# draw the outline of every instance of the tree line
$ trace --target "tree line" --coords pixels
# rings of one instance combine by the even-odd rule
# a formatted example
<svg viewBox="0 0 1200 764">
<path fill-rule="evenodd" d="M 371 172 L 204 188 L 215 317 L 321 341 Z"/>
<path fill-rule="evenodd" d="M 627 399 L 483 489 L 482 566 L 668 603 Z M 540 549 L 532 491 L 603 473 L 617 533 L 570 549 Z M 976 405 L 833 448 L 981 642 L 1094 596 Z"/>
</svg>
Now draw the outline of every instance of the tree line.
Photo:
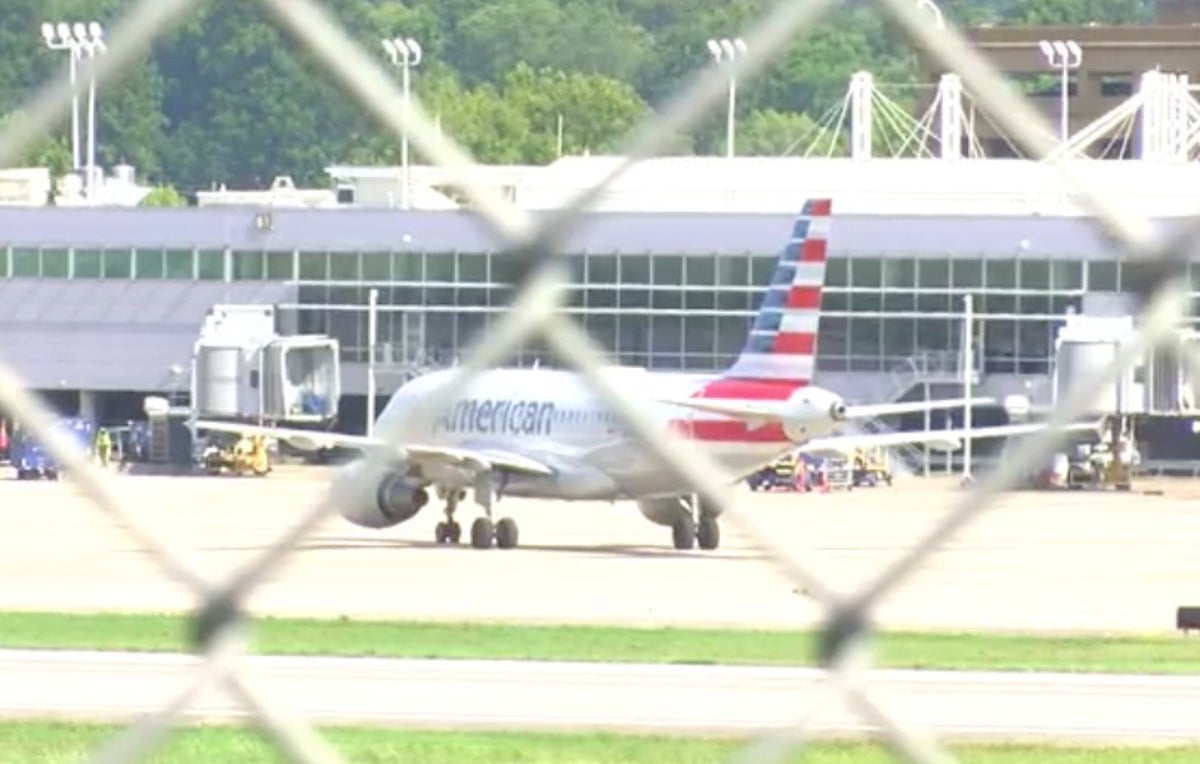
<svg viewBox="0 0 1200 764">
<path fill-rule="evenodd" d="M 773 3 L 763 0 L 326 0 L 325 5 L 366 48 L 386 62 L 379 40 L 386 35 L 418 39 L 424 58 L 412 72 L 412 89 L 441 127 L 485 163 L 546 163 L 560 154 L 599 153 L 615 150 L 631 127 L 671 96 L 694 70 L 712 63 L 705 44 L 709 38 L 735 36 L 765 14 Z M 137 166 L 142 179 L 188 191 L 223 183 L 231 187 L 264 187 L 275 175 L 290 174 L 301 184 L 323 184 L 323 168 L 333 163 L 398 163 L 400 142 L 371 119 L 363 107 L 270 16 L 265 4 L 248 0 L 206 0 L 118 80 L 103 84 L 97 99 L 97 160 L 107 167 L 123 161 Z M 880 83 L 911 84 L 915 81 L 915 48 L 872 1 L 844 0 L 816 28 L 781 51 L 755 80 L 738 84 L 738 154 L 776 155 L 793 149 L 813 132 L 816 121 L 843 97 L 851 74 L 866 67 Z M 39 32 L 42 21 L 98 20 L 111 26 L 132 4 L 131 0 L 7 0 L 0 5 L 0 115 L 20 107 L 44 81 L 65 66 L 65 53 L 46 49 Z M 953 23 L 1141 22 L 1149 12 L 1147 0 L 942 0 L 940 10 Z M 706 154 L 724 151 L 724 108 L 718 108 L 690 134 L 676 137 L 672 152 Z M 67 121 L 31 153 L 29 160 L 63 169 L 71 162 Z"/>
</svg>

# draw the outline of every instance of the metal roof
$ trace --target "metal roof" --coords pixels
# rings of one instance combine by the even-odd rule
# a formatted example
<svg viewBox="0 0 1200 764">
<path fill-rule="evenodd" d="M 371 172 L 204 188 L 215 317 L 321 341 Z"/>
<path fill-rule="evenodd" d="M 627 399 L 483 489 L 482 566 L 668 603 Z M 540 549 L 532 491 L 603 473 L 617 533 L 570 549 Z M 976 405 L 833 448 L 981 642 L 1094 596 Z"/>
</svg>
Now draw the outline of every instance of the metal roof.
<svg viewBox="0 0 1200 764">
<path fill-rule="evenodd" d="M 959 158 L 952 160 L 927 158 L 765 157 L 674 156 L 647 158 L 630 165 L 624 156 L 565 156 L 545 166 L 511 167 L 472 166 L 467 172 L 477 183 L 509 196 L 525 211 L 561 208 L 582 193 L 604 182 L 604 190 L 592 198 L 592 210 L 608 212 L 785 213 L 799 208 L 809 196 L 832 197 L 841 213 L 901 215 L 1081 215 L 1089 212 L 1079 189 L 1098 189 L 1122 196 L 1122 206 L 1143 215 L 1182 215 L 1195 213 L 1194 190 L 1200 182 L 1200 162 L 1177 161 L 1072 159 L 1065 162 L 1076 181 L 1070 182 L 1055 164 L 1024 159 Z M 401 187 L 396 167 L 328 167 L 330 174 L 361 191 L 362 202 L 392 207 Z M 418 166 L 411 168 L 411 188 L 448 185 L 452 174 L 443 168 Z"/>
<path fill-rule="evenodd" d="M 163 281 L 84 281 L 16 279 L 0 281 L 0 357 L 20 374 L 28 386 L 37 389 L 160 390 L 166 387 L 173 363 L 189 369 L 192 349 L 205 314 L 214 303 L 274 303 L 295 299 L 295 288 L 277 283 L 249 282 L 230 283 Z"/>
<path fill-rule="evenodd" d="M 469 211 L 426 212 L 379 209 L 272 209 L 269 231 L 255 228 L 256 214 L 263 211 L 255 208 L 215 207 L 171 209 L 132 209 L 0 208 L 0 246 L 63 248 L 146 248 L 344 251 L 489 251 L 503 248 L 483 220 Z M 836 198 L 830 248 L 832 256 L 907 256 L 946 253 L 967 257 L 1055 256 L 1109 258 L 1115 253 L 1085 218 L 933 215 L 910 216 L 837 214 Z M 588 213 L 563 245 L 566 251 L 689 254 L 773 253 L 779 250 L 790 231 L 792 214 L 646 213 Z"/>
</svg>

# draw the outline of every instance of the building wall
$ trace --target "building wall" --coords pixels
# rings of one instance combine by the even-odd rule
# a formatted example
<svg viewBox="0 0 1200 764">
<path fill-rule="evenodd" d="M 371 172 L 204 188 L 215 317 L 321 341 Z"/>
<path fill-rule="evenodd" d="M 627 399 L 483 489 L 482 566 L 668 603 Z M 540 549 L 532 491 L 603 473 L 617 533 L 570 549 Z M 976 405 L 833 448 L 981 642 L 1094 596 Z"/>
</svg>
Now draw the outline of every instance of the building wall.
<svg viewBox="0 0 1200 764">
<path fill-rule="evenodd" d="M 28 327 L 39 309 L 20 301 L 45 301 L 55 283 L 71 284 L 78 299 L 86 299 L 87 284 L 139 287 L 141 293 L 165 295 L 183 284 L 208 284 L 211 301 L 235 301 L 261 287 L 281 304 L 285 319 L 299 331 L 329 332 L 341 341 L 348 364 L 365 362 L 367 291 L 380 289 L 379 357 L 393 377 L 407 369 L 449 363 L 474 334 L 507 309 L 519 263 L 499 249 L 470 213 L 401 213 L 382 211 L 275 211 L 269 230 L 255 229 L 253 209 L 131 212 L 122 210 L 0 212 L 0 227 L 9 244 L 0 247 L 0 272 L 12 287 L 40 283 L 42 293 L 11 292 L 9 321 Z M 833 228 L 819 347 L 819 367 L 823 372 L 886 373 L 918 357 L 953 356 L 959 344 L 963 295 L 972 293 L 986 370 L 996 373 L 1042 374 L 1048 370 L 1054 327 L 1084 293 L 1127 289 L 1133 274 L 1083 220 L 1048 218 L 838 216 Z M 566 309 L 622 362 L 664 369 L 716 370 L 725 366 L 740 349 L 756 305 L 790 227 L 790 215 L 610 214 L 590 217 L 567 247 L 576 286 Z M 193 304 L 173 335 L 180 348 L 162 348 L 161 356 L 191 355 L 187 325 L 200 326 Z M 115 321 L 105 328 L 115 347 L 137 347 L 137 338 Z M 517 355 L 518 364 L 548 357 L 534 345 Z M 1200 270 L 1193 269 L 1193 283 L 1200 285 Z M 120 382 L 105 378 L 107 390 Z M 70 333 L 69 318 L 59 328 Z"/>
</svg>

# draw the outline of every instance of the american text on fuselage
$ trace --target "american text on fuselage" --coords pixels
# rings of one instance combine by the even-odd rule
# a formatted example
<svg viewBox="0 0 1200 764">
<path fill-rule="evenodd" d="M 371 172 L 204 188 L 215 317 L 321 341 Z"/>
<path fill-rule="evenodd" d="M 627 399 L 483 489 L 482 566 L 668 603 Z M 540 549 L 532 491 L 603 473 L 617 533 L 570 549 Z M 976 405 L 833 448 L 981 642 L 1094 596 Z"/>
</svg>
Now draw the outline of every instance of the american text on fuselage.
<svg viewBox="0 0 1200 764">
<path fill-rule="evenodd" d="M 434 433 L 465 433 L 549 436 L 556 412 L 554 404 L 547 401 L 463 398 L 456 401 L 434 424 Z"/>
</svg>

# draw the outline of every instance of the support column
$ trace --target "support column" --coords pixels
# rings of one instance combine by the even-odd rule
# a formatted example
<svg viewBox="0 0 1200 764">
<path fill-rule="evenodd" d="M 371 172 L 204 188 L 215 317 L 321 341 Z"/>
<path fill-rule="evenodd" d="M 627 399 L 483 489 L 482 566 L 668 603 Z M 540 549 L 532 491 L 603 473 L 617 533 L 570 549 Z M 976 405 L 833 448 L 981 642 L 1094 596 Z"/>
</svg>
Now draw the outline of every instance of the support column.
<svg viewBox="0 0 1200 764">
<path fill-rule="evenodd" d="M 960 159 L 963 135 L 962 82 L 958 74 L 948 73 L 942 75 L 938 87 L 938 96 L 940 100 L 940 126 L 941 158 L 947 160 Z"/>
<path fill-rule="evenodd" d="M 1188 102 L 1191 96 L 1188 89 L 1189 81 L 1187 75 L 1177 74 L 1171 74 L 1169 89 L 1170 94 L 1169 107 L 1170 155 L 1172 160 L 1178 162 L 1186 162 L 1188 158 L 1188 131 L 1189 119 Z"/>
<path fill-rule="evenodd" d="M 98 394 L 92 391 L 79 391 L 79 416 L 95 423 L 99 424 L 98 416 L 99 410 Z"/>
<path fill-rule="evenodd" d="M 1145 95 L 1139 122 L 1139 158 L 1149 161 L 1162 159 L 1163 149 L 1163 96 L 1161 84 L 1161 74 L 1156 71 L 1147 71 L 1141 76 L 1138 90 Z"/>
<path fill-rule="evenodd" d="M 856 159 L 870 159 L 872 154 L 872 138 L 873 134 L 872 117 L 873 78 L 870 72 L 860 71 L 852 76 L 850 88 L 851 112 L 851 158 Z"/>
</svg>

